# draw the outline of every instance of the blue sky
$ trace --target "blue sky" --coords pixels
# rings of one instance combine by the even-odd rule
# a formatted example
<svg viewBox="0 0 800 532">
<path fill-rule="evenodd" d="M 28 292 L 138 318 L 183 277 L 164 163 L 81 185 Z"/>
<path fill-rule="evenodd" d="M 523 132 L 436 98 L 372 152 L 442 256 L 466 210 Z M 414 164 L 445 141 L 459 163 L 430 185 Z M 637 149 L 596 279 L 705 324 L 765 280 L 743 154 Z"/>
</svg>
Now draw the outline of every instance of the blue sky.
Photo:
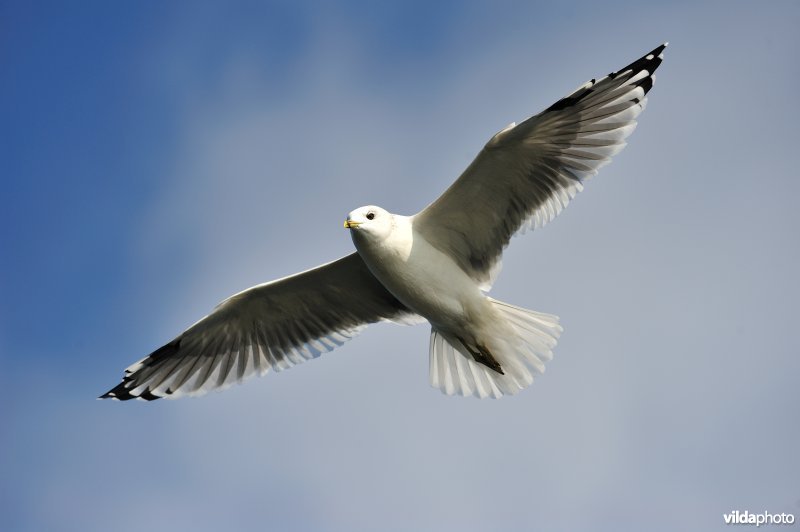
<svg viewBox="0 0 800 532">
<path fill-rule="evenodd" d="M 722 514 L 734 509 L 800 514 L 797 319 L 800 209 L 796 166 L 799 3 L 777 2 L 575 2 L 558 6 L 534 2 L 274 2 L 0 3 L 0 176 L 3 186 L 0 279 L 0 529 L 19 531 L 288 529 L 313 531 L 542 529 L 547 530 L 710 530 L 723 527 Z M 232 292 L 346 255 L 353 247 L 340 223 L 348 211 L 368 202 L 411 215 L 446 188 L 496 130 L 539 111 L 583 82 L 623 66 L 667 39 L 671 43 L 640 125 L 623 150 L 553 224 L 511 242 L 493 297 L 560 316 L 566 330 L 545 375 L 522 395 L 493 402 L 447 397 L 427 385 L 427 328 L 379 325 L 314 363 L 201 398 L 146 404 L 94 400 L 118 381 L 125 367 L 172 338 Z"/>
</svg>

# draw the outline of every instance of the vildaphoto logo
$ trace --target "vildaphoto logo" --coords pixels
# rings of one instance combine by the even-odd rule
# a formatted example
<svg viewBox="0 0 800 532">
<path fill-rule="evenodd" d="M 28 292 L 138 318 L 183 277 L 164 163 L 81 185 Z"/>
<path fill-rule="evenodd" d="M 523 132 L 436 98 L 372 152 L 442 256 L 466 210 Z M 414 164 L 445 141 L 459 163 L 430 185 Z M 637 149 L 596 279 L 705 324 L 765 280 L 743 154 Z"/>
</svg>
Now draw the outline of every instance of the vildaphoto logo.
<svg viewBox="0 0 800 532">
<path fill-rule="evenodd" d="M 794 524 L 795 518 L 793 514 L 785 513 L 771 514 L 767 512 L 757 513 L 751 513 L 748 511 L 741 512 L 736 510 L 727 514 L 723 514 L 724 524 L 739 524 L 754 525 L 757 527 L 762 525 L 775 524 L 779 525 L 784 524 L 789 525 Z"/>
</svg>

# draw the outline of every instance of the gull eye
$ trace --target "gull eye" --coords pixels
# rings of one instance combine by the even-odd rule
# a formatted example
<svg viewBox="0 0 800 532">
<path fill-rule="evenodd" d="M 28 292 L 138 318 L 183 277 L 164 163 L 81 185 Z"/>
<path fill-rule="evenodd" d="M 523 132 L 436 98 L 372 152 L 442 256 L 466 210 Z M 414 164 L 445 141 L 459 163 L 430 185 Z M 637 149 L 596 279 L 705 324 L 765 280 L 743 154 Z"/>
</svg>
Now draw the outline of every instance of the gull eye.
<svg viewBox="0 0 800 532">
<path fill-rule="evenodd" d="M 373 220 L 375 217 L 375 213 L 373 212 L 368 212 L 366 216 L 367 219 L 369 220 Z"/>
</svg>

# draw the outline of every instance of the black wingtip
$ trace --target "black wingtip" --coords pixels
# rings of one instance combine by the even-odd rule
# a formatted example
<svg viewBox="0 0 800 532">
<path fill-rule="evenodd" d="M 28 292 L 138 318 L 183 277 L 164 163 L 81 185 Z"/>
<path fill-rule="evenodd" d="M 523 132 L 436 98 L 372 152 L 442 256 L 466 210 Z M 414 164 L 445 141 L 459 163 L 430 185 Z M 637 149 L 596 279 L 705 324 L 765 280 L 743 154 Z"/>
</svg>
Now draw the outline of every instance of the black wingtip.
<svg viewBox="0 0 800 532">
<path fill-rule="evenodd" d="M 669 43 L 670 42 L 666 41 L 660 45 L 652 51 L 647 55 L 653 54 L 651 55 L 657 56 L 661 54 L 666 47 L 668 47 Z"/>
<path fill-rule="evenodd" d="M 642 88 L 646 95 L 653 86 L 653 74 L 663 60 L 662 52 L 668 46 L 668 42 L 665 42 L 650 52 L 623 68 L 608 74 L 607 78 L 614 79 L 624 74 L 626 80 L 636 75 L 645 69 L 649 74 L 638 81 L 634 85 Z M 570 95 L 559 100 L 545 110 L 544 112 L 557 111 L 573 106 L 591 94 L 594 90 L 598 82 L 596 79 L 592 79 Z"/>
<path fill-rule="evenodd" d="M 99 397 L 97 399 L 115 399 L 119 401 L 124 401 L 127 399 L 124 395 L 130 395 L 123 385 L 123 382 L 115 386 Z"/>
<path fill-rule="evenodd" d="M 105 399 L 122 400 L 120 401 L 128 400 L 134 398 L 130 393 L 125 387 L 123 382 L 119 384 L 104 394 L 100 396 L 99 395 L 99 399 Z"/>
<path fill-rule="evenodd" d="M 125 387 L 126 382 L 124 379 L 121 383 L 104 394 L 98 397 L 101 399 L 109 399 L 123 401 L 139 398 L 148 401 L 153 401 L 162 397 L 154 394 L 149 389 L 146 389 L 138 395 L 132 394 L 129 389 Z"/>
<path fill-rule="evenodd" d="M 665 42 L 648 53 L 615 73 L 617 75 L 630 70 L 636 73 L 642 70 L 647 70 L 651 76 L 661 63 L 663 59 L 662 51 L 668 46 L 668 42 Z"/>
<path fill-rule="evenodd" d="M 182 338 L 179 337 L 166 344 L 152 353 L 130 368 L 126 369 L 122 382 L 98 398 L 101 399 L 112 399 L 121 401 L 125 401 L 138 398 L 149 401 L 159 399 L 163 396 L 153 394 L 148 387 L 142 392 L 135 395 L 131 393 L 131 389 L 140 388 L 143 383 L 139 382 L 132 382 L 137 380 L 136 375 L 142 367 L 151 366 L 156 363 L 175 354 L 180 347 Z M 170 395 L 175 391 L 171 390 L 167 390 L 166 395 Z"/>
</svg>

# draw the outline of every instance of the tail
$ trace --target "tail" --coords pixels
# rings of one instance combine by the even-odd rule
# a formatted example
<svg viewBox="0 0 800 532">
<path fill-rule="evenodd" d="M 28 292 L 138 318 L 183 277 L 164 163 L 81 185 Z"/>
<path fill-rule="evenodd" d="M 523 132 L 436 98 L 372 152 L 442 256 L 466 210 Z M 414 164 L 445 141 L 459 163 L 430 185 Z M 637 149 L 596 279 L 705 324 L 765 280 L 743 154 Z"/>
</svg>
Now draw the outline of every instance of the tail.
<svg viewBox="0 0 800 532">
<path fill-rule="evenodd" d="M 458 338 L 432 327 L 430 339 L 430 381 L 432 386 L 438 388 L 448 395 L 455 395 L 498 398 L 504 395 L 513 395 L 533 383 L 533 373 L 544 373 L 545 362 L 552 360 L 552 351 L 562 330 L 557 316 L 528 310 L 488 298 L 517 336 L 499 339 L 507 348 L 491 353 L 470 349 Z M 487 364 L 486 357 L 493 363 Z"/>
</svg>

